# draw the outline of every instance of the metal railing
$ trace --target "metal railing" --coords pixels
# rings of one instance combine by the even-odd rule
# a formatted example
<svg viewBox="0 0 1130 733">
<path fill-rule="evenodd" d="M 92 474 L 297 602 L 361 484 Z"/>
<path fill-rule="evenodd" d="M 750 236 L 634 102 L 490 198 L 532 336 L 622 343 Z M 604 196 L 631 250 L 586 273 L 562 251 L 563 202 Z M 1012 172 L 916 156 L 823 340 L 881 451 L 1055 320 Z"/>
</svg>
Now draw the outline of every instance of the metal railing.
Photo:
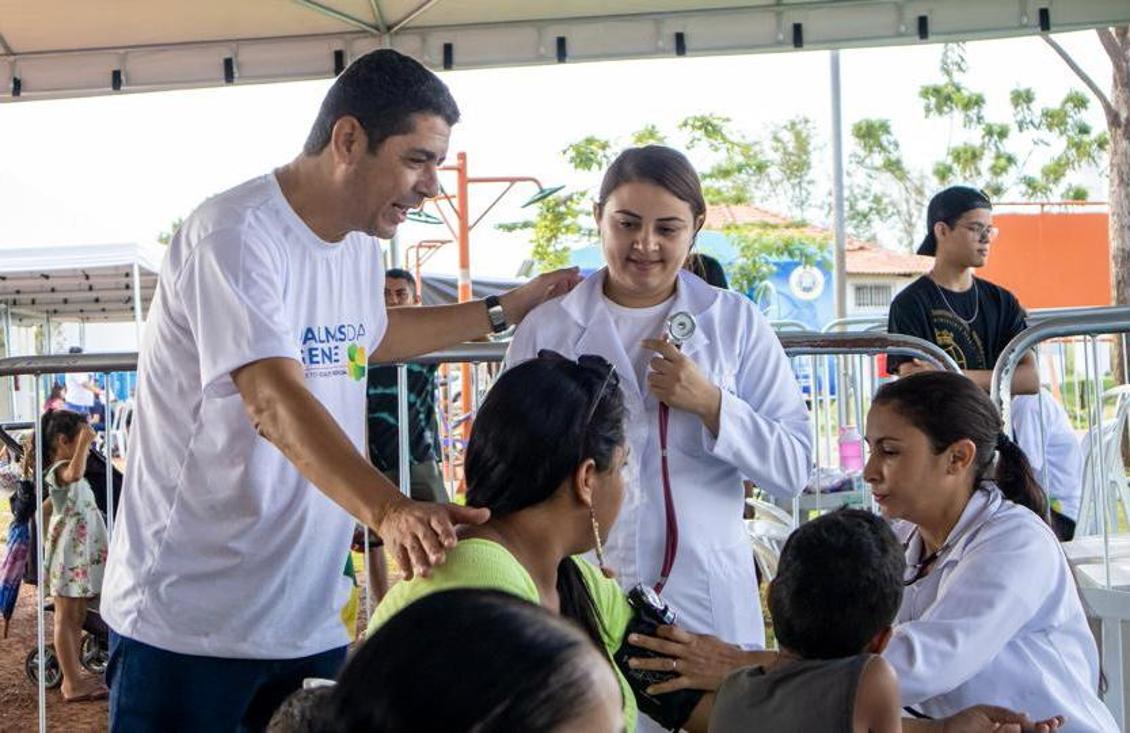
<svg viewBox="0 0 1130 733">
<path fill-rule="evenodd" d="M 1099 337 L 1121 334 L 1121 359 L 1124 376 L 1127 368 L 1127 335 L 1130 331 L 1130 308 L 1073 309 L 1049 314 L 1015 337 L 1002 353 L 993 372 L 991 392 L 1007 430 L 1013 430 L 1012 409 L 1012 380 L 1023 357 L 1036 351 L 1036 369 L 1040 369 L 1039 347 L 1051 341 L 1065 339 L 1082 340 L 1083 380 L 1075 382 L 1077 395 L 1085 392 L 1087 436 L 1076 539 L 1063 546 L 1076 577 L 1088 616 L 1099 622 L 1102 665 L 1109 684 L 1103 700 L 1122 727 L 1130 723 L 1126 684 L 1128 678 L 1123 641 L 1126 623 L 1130 623 L 1130 594 L 1126 575 L 1121 571 L 1116 584 L 1112 562 L 1112 534 L 1117 531 L 1117 505 L 1122 502 L 1124 513 L 1130 512 L 1127 496 L 1127 477 L 1121 454 L 1122 421 L 1126 421 L 1126 404 L 1116 411 L 1113 422 L 1106 419 L 1104 398 L 1112 394 L 1125 401 L 1130 392 L 1126 386 L 1105 390 Z M 1093 576 L 1097 553 L 1093 537 L 1084 536 L 1091 531 L 1089 515 L 1095 504 L 1101 545 L 1101 580 Z M 1047 447 L 1043 400 L 1049 398 L 1039 389 L 1039 429 L 1041 445 Z M 1042 456 L 1042 483 L 1051 505 L 1047 473 L 1050 455 Z M 1123 533 L 1119 548 L 1120 560 L 1126 561 Z M 1113 488 L 1121 499 L 1113 502 L 1107 492 Z M 1103 349 L 1116 349 L 1118 345 L 1107 343 Z M 1111 470 L 1121 473 L 1112 482 Z"/>
<path fill-rule="evenodd" d="M 794 362 L 801 358 L 810 358 L 813 364 L 831 357 L 861 361 L 866 357 L 887 353 L 912 356 L 930 361 L 940 368 L 954 370 L 958 367 L 938 346 L 913 337 L 880 333 L 829 333 L 797 332 L 777 334 L 784 350 Z M 41 407 L 45 396 L 45 376 L 72 372 L 90 372 L 106 374 L 137 370 L 137 353 L 100 354 L 84 353 L 0 358 L 0 377 L 33 376 L 35 384 L 35 403 Z M 483 342 L 464 344 L 413 359 L 412 363 L 429 364 L 497 364 L 505 358 L 507 343 Z M 44 666 L 46 644 L 44 611 L 43 546 L 39 542 L 34 559 L 40 572 L 36 601 L 40 731 L 46 730 L 46 696 Z M 12 428 L 34 428 L 36 447 L 36 523 L 42 527 L 42 506 L 44 502 L 41 423 L 37 422 L 12 424 Z M 113 433 L 110 429 L 113 397 L 107 392 L 107 461 L 108 531 L 113 532 Z M 398 364 L 398 404 L 402 466 L 408 464 L 403 452 L 407 447 L 407 408 L 406 367 Z M 488 386 L 475 371 L 472 385 L 460 386 L 474 391 L 473 404 L 476 410 L 481 396 Z M 819 388 L 812 395 L 813 408 L 819 416 L 821 402 L 832 397 L 819 394 Z M 408 471 L 400 471 L 401 491 L 408 493 Z M 372 600 L 370 589 L 366 594 L 366 615 L 371 614 Z M 365 533 L 366 564 L 368 560 L 368 533 Z M 854 395 L 860 400 L 861 390 L 857 388 Z M 863 410 L 861 401 L 856 410 Z M 800 509 L 794 505 L 794 515 Z"/>
</svg>

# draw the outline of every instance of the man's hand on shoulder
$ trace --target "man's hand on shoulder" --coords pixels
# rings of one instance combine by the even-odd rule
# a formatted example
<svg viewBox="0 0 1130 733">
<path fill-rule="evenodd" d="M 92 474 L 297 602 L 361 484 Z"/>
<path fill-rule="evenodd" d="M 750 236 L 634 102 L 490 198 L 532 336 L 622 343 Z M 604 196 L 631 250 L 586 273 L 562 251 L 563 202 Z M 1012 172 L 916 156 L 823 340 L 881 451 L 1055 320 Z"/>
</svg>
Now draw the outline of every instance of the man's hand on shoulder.
<svg viewBox="0 0 1130 733">
<path fill-rule="evenodd" d="M 431 569 L 444 561 L 448 550 L 455 546 L 457 540 L 454 526 L 462 524 L 480 525 L 489 519 L 490 513 L 488 509 L 467 507 L 455 504 L 419 502 L 405 498 L 388 507 L 375 530 L 392 552 L 408 580 L 417 575 L 427 577 Z"/>
<path fill-rule="evenodd" d="M 568 293 L 583 280 L 577 267 L 572 267 L 541 274 L 527 283 L 504 294 L 500 298 L 507 321 L 512 324 L 518 323 L 532 310 L 545 301 Z"/>
</svg>

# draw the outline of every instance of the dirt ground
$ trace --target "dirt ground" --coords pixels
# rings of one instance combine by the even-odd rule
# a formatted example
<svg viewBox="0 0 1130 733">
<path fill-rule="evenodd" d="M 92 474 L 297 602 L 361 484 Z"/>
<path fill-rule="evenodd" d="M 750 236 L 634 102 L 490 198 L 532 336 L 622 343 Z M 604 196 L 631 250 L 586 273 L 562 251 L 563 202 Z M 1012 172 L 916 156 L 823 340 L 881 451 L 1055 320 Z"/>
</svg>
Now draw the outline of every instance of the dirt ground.
<svg viewBox="0 0 1130 733">
<path fill-rule="evenodd" d="M 8 639 L 0 639 L 0 731 L 36 731 L 38 722 L 37 688 L 23 670 L 28 653 L 36 647 L 36 615 L 35 610 L 36 590 L 34 586 L 24 585 L 10 626 Z M 54 731 L 108 731 L 108 706 L 106 701 L 79 703 L 64 703 L 59 690 L 49 690 L 47 694 L 47 729 Z M 50 616 L 47 616 L 47 639 L 51 637 Z"/>
<path fill-rule="evenodd" d="M 24 668 L 27 655 L 36 645 L 36 618 L 35 609 L 36 587 L 24 584 L 22 588 L 15 613 L 10 623 L 8 639 L 0 639 L 0 733 L 26 733 L 37 730 L 38 721 L 37 688 L 26 675 Z M 108 705 L 106 701 L 83 703 L 64 703 L 59 690 L 47 690 L 47 724 L 50 731 L 80 732 L 108 730 Z M 359 611 L 358 634 L 364 630 L 363 601 Z M 364 572 L 359 572 L 358 578 L 362 599 L 365 592 Z M 51 618 L 48 614 L 46 631 L 48 643 L 51 639 Z M 394 582 L 400 578 L 394 563 L 390 573 Z M 355 553 L 354 558 L 357 567 L 361 567 L 361 553 Z M 4 553 L 3 537 L 0 537 L 0 558 Z M 0 518 L 0 526 L 7 526 L 7 516 Z"/>
</svg>

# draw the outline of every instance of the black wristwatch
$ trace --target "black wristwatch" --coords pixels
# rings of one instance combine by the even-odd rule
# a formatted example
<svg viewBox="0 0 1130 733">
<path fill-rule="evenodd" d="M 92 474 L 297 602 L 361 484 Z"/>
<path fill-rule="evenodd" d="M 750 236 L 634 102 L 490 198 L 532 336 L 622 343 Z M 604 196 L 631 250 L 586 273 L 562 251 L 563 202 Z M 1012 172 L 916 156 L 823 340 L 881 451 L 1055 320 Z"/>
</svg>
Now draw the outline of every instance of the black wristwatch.
<svg viewBox="0 0 1130 733">
<path fill-rule="evenodd" d="M 496 295 L 490 295 L 484 298 L 484 304 L 487 310 L 487 315 L 491 325 L 492 332 L 497 334 L 506 331 L 508 326 L 500 300 Z"/>
</svg>

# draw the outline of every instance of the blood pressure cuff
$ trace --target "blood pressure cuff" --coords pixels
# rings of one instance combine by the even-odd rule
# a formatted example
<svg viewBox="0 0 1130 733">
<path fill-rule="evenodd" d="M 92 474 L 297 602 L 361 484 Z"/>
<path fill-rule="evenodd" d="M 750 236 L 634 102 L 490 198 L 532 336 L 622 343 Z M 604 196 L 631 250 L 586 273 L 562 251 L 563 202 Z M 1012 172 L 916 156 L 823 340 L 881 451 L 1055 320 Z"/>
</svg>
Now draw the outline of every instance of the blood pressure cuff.
<svg viewBox="0 0 1130 733">
<path fill-rule="evenodd" d="M 646 692 L 648 687 L 675 678 L 678 673 L 633 669 L 628 666 L 629 658 L 660 657 L 664 655 L 628 643 L 627 636 L 633 633 L 650 636 L 656 636 L 656 624 L 637 611 L 629 622 L 623 641 L 614 656 L 615 662 L 633 690 L 639 710 L 668 730 L 676 731 L 683 727 L 705 692 L 698 690 L 681 690 L 664 694 L 653 695 Z"/>
</svg>

